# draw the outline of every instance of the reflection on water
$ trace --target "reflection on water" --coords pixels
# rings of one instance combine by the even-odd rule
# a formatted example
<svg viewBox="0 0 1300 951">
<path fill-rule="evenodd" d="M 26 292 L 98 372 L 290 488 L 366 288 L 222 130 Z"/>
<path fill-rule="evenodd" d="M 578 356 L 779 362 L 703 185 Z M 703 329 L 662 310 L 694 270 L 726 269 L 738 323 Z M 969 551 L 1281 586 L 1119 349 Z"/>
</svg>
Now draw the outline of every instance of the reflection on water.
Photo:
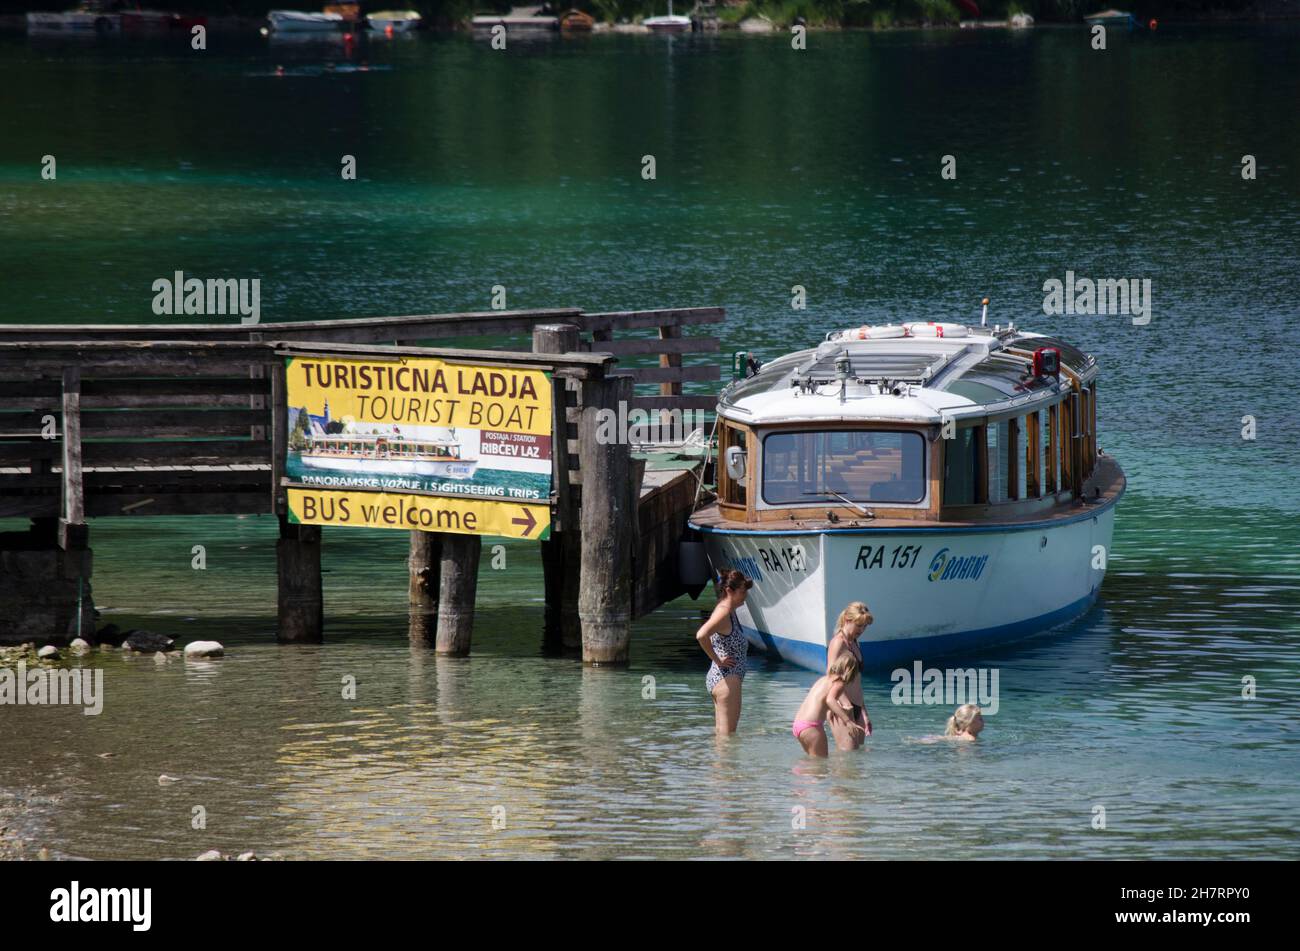
<svg viewBox="0 0 1300 951">
<path fill-rule="evenodd" d="M 758 657 L 745 683 L 741 734 L 716 743 L 695 632 L 700 604 L 683 599 L 637 624 L 630 670 L 592 670 L 541 654 L 541 581 L 536 544 L 505 542 L 506 569 L 483 567 L 473 657 L 442 660 L 406 645 L 405 536 L 370 530 L 325 531 L 326 647 L 274 646 L 275 526 L 269 518 L 96 520 L 94 595 L 108 621 L 225 642 L 227 658 L 200 664 L 98 653 L 83 661 L 105 669 L 105 712 L 0 706 L 0 855 L 47 846 L 59 857 L 190 858 L 209 848 L 309 857 L 1299 857 L 1295 690 L 1300 678 L 1300 496 L 1291 483 L 1300 419 L 1276 398 L 1292 389 L 1277 343 L 1300 329 L 1293 273 L 1300 232 L 1292 27 L 1170 30 L 1101 61 L 1063 29 L 1020 36 L 934 34 L 821 35 L 796 74 L 784 42 L 722 36 L 667 44 L 623 36 L 533 45 L 520 56 L 495 56 L 467 39 L 371 44 L 363 51 L 249 44 L 209 52 L 203 64 L 136 45 L 36 47 L 0 36 L 0 242 L 5 321 L 150 321 L 151 281 L 172 272 L 261 277 L 267 320 L 483 309 L 492 284 L 506 281 L 511 305 L 611 309 L 723 303 L 722 350 L 753 349 L 766 358 L 851 323 L 974 317 L 981 295 L 994 298 L 990 319 L 1062 335 L 1099 355 L 1101 441 L 1130 475 L 1099 607 L 1064 630 L 962 660 L 1000 670 L 1000 709 L 977 744 L 915 743 L 941 729 L 950 709 L 892 704 L 886 674 L 864 685 L 876 732 L 862 752 L 809 762 L 790 735 L 790 718 L 814 676 Z M 1153 279 L 1153 322 L 1041 316 L 1042 282 L 1065 273 Z M 58 188 L 34 180 L 30 155 L 58 155 Z M 1260 180 L 1243 184 L 1234 165 L 1247 150 L 1259 153 Z M 957 153 L 959 177 L 937 192 L 939 155 Z M 339 155 L 358 156 L 359 181 L 338 181 Z M 794 283 L 809 288 L 809 310 L 788 310 Z M 641 181 L 639 158 L 657 155 L 659 179 Z M 1258 418 L 1258 440 L 1239 438 L 1244 414 Z M 207 547 L 207 571 L 191 570 L 192 545 Z M 1106 807 L 1107 830 L 1093 830 L 1094 806 Z M 1243 678 L 1254 678 L 1258 699 L 1242 700 Z"/>
</svg>

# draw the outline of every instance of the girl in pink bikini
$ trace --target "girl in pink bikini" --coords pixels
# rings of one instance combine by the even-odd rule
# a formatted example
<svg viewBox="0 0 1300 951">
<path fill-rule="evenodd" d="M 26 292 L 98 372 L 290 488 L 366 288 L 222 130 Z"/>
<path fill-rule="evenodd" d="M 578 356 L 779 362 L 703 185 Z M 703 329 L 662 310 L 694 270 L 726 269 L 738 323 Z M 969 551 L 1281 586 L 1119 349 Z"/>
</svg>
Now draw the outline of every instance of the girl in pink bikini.
<svg viewBox="0 0 1300 951">
<path fill-rule="evenodd" d="M 852 733 L 864 734 L 865 730 L 854 721 L 850 703 L 845 696 L 845 688 L 856 680 L 859 670 L 858 660 L 846 651 L 832 662 L 827 674 L 816 681 L 798 710 L 792 726 L 793 734 L 807 754 L 820 757 L 828 756 L 828 744 L 823 721 L 828 717 Z"/>
</svg>

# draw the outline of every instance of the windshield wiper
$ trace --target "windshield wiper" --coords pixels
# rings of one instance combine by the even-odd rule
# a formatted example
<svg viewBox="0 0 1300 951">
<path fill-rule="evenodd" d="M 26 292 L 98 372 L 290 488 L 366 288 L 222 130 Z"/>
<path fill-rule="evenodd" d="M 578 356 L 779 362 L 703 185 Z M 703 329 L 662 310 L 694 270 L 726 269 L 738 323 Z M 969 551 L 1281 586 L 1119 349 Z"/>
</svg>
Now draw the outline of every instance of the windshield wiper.
<svg viewBox="0 0 1300 951">
<path fill-rule="evenodd" d="M 849 507 L 857 511 L 865 517 L 874 518 L 874 513 L 868 509 L 838 492 L 827 489 L 806 491 L 805 490 L 804 495 L 813 495 L 820 496 L 824 498 L 834 498 L 842 502 Z"/>
</svg>

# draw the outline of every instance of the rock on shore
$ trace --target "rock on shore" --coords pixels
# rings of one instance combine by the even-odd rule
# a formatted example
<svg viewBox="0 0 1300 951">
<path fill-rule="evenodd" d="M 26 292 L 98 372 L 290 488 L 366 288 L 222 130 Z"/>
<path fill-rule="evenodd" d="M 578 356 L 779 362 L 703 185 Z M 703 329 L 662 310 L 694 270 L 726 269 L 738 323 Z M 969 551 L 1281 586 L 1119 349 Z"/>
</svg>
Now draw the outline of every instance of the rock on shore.
<svg viewBox="0 0 1300 951">
<path fill-rule="evenodd" d="M 195 641 L 186 645 L 184 649 L 185 658 L 208 658 L 224 656 L 224 646 L 217 641 Z"/>
</svg>

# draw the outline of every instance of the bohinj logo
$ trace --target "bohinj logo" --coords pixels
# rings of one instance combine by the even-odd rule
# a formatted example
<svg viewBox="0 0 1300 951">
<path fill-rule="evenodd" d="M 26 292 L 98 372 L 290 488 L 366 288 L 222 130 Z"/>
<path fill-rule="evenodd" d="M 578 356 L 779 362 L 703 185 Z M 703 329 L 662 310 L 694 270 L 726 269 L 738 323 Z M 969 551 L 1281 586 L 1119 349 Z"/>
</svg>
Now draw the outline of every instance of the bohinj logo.
<svg viewBox="0 0 1300 951">
<path fill-rule="evenodd" d="M 975 580 L 979 578 L 989 558 L 989 555 L 953 556 L 947 548 L 943 548 L 935 555 L 930 564 L 928 577 L 931 582 L 949 580 Z"/>
</svg>

